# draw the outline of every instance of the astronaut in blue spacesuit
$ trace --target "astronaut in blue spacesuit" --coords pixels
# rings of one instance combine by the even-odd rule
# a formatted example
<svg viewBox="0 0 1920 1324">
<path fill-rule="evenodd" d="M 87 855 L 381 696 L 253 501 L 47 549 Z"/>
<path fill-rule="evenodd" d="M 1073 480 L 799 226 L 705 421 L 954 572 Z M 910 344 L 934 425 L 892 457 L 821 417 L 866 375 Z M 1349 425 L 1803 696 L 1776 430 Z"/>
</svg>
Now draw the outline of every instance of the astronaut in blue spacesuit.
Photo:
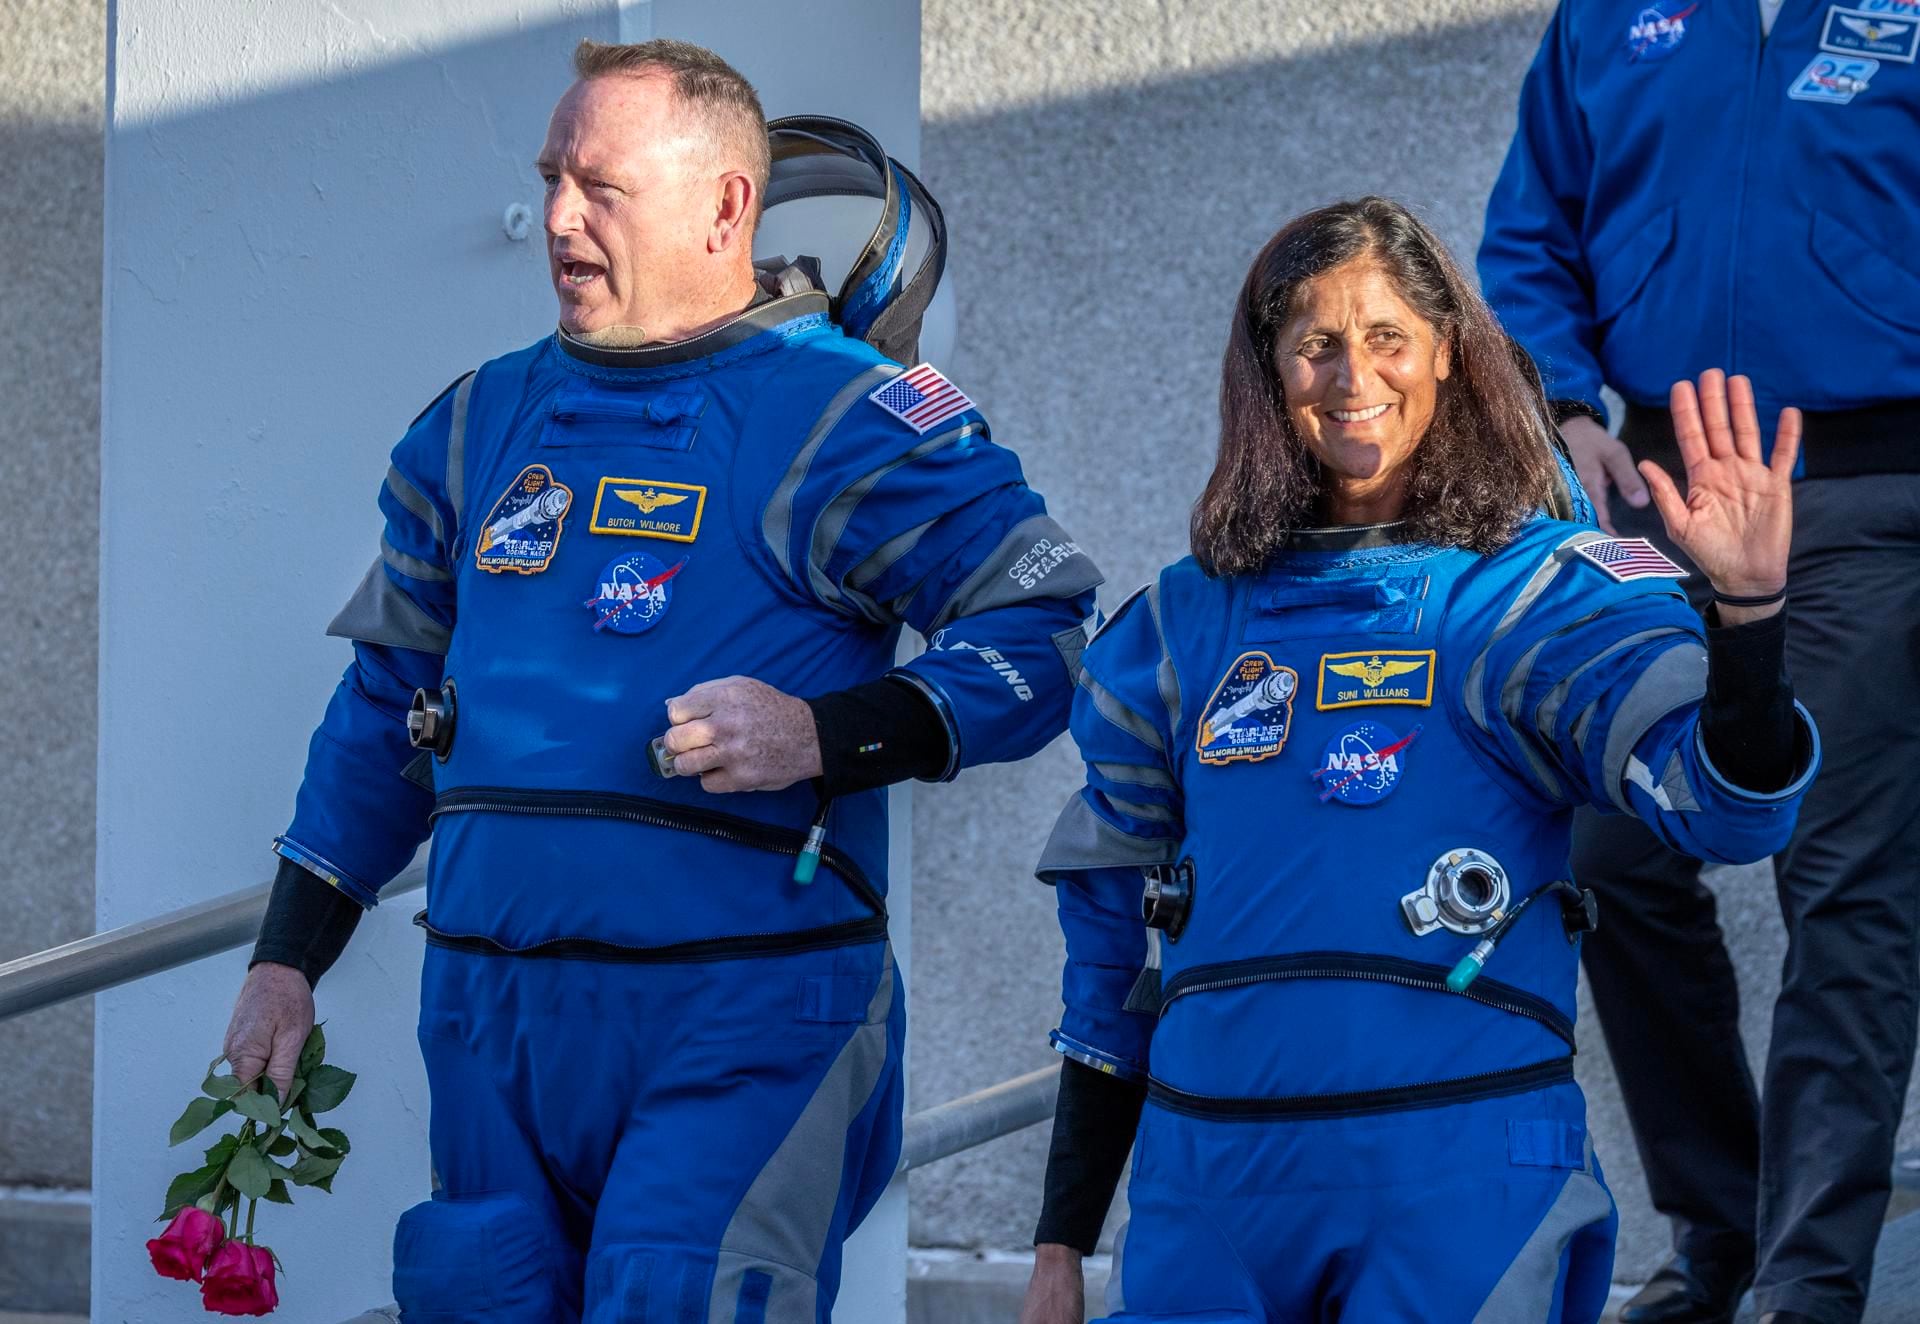
<svg viewBox="0 0 1920 1324">
<path fill-rule="evenodd" d="M 1080 1319 L 1080 1256 L 1091 1250 L 1131 1144 L 1130 1214 L 1108 1302 L 1110 1321 L 1593 1324 L 1606 1303 L 1615 1219 L 1572 1071 L 1578 941 L 1595 923 L 1589 896 L 1566 880 L 1571 811 L 1582 803 L 1637 816 L 1682 850 L 1718 861 L 1751 860 L 1779 847 L 1818 761 L 1816 733 L 1785 678 L 1779 645 L 1798 417 L 1787 410 L 1767 465 L 1748 383 L 1710 374 L 1673 392 L 1687 468 L 1685 496 L 1658 470 L 1647 475 L 1673 536 L 1710 578 L 1717 600 L 1704 624 L 1674 584 L 1679 568 L 1646 545 L 1603 536 L 1555 453 L 1538 384 L 1437 239 L 1400 205 L 1372 197 L 1296 218 L 1257 257 L 1241 294 L 1223 374 L 1221 453 L 1192 521 L 1193 553 L 1120 606 L 1090 643 L 1070 723 L 1088 770 L 1045 847 L 1038 874 L 1056 887 L 1067 947 L 1063 1020 L 1051 1040 L 1066 1059 L 1025 1324 Z"/>
<path fill-rule="evenodd" d="M 887 939 L 887 783 L 1030 755 L 1063 729 L 1098 575 L 960 390 L 931 366 L 903 369 L 880 346 L 908 359 L 940 260 L 938 210 L 914 180 L 853 125 L 815 118 L 766 126 L 753 88 L 709 51 L 658 40 L 631 47 L 583 43 L 540 159 L 559 331 L 460 378 L 416 419 L 391 454 L 380 556 L 329 631 L 354 641 L 354 657 L 313 739 L 268 918 L 227 1041 L 237 1073 L 286 1080 L 313 1016 L 310 988 L 432 827 L 420 1035 L 433 1097 L 431 1141 L 439 1188 L 397 1227 L 394 1287 L 404 1320 L 752 1324 L 829 1319 L 844 1240 L 894 1173 L 899 1150 L 904 999 Z M 820 287 L 817 264 L 753 266 L 749 242 L 763 202 L 866 190 L 887 222 L 834 294 Z M 894 668 L 901 627 L 953 641 Z"/>
</svg>

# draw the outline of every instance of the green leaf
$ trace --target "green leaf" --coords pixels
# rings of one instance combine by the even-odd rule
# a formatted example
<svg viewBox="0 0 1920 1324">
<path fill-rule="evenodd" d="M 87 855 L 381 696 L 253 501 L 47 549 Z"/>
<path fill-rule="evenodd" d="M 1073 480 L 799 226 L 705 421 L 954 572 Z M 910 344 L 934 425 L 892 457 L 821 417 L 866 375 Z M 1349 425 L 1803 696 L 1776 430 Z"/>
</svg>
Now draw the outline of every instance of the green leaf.
<svg viewBox="0 0 1920 1324">
<path fill-rule="evenodd" d="M 294 1203 L 285 1180 L 276 1178 L 272 1182 L 267 1193 L 263 1198 L 270 1202 L 289 1205 Z"/>
<path fill-rule="evenodd" d="M 283 1135 L 274 1141 L 268 1150 L 268 1154 L 273 1157 L 287 1157 L 298 1151 L 299 1147 L 294 1137 Z"/>
<path fill-rule="evenodd" d="M 232 1101 L 233 1108 L 242 1116 L 266 1126 L 277 1126 L 281 1119 L 281 1111 L 277 1102 L 264 1093 L 249 1091 L 236 1096 Z"/>
<path fill-rule="evenodd" d="M 322 1149 L 331 1147 L 323 1134 L 312 1126 L 296 1111 L 287 1118 L 289 1128 L 302 1144 L 311 1149 Z"/>
<path fill-rule="evenodd" d="M 323 1063 L 326 1049 L 325 1037 L 321 1026 L 316 1024 L 311 1031 L 299 1056 L 296 1072 L 301 1077 L 309 1076 Z"/>
<path fill-rule="evenodd" d="M 283 1107 L 292 1105 L 296 1100 L 300 1098 L 306 1087 L 306 1079 L 302 1076 L 296 1075 L 291 1083 L 287 1097 L 283 1104 Z"/>
<path fill-rule="evenodd" d="M 170 1129 L 169 1144 L 176 1145 L 198 1133 L 220 1116 L 232 1109 L 233 1104 L 202 1096 L 193 1100 Z"/>
<path fill-rule="evenodd" d="M 318 1132 L 326 1145 L 343 1157 L 351 1151 L 351 1145 L 345 1132 L 337 1128 L 323 1128 Z"/>
<path fill-rule="evenodd" d="M 330 1194 L 332 1193 L 333 1176 L 331 1174 L 326 1177 L 313 1183 L 314 1187 Z"/>
<path fill-rule="evenodd" d="M 203 1093 L 217 1100 L 229 1099 L 240 1092 L 243 1087 L 237 1077 L 230 1075 L 217 1075 L 209 1074 L 201 1086 Z"/>
<path fill-rule="evenodd" d="M 308 1112 L 315 1114 L 336 1108 L 347 1097 L 357 1077 L 354 1073 L 329 1065 L 321 1065 L 309 1074 L 304 1106 Z"/>
<path fill-rule="evenodd" d="M 343 1161 L 343 1157 L 322 1157 L 315 1155 L 306 1155 L 292 1169 L 291 1177 L 296 1185 L 316 1185 L 331 1179 Z"/>
<path fill-rule="evenodd" d="M 273 1179 L 271 1167 L 255 1148 L 249 1145 L 238 1148 L 228 1166 L 226 1176 L 230 1184 L 243 1195 L 256 1199 L 266 1196 Z"/>
<path fill-rule="evenodd" d="M 204 1156 L 208 1164 L 224 1167 L 231 1157 L 238 1145 L 238 1135 L 229 1134 L 223 1137 L 204 1152 Z"/>
<path fill-rule="evenodd" d="M 258 1089 L 277 1105 L 281 1103 L 278 1086 L 269 1078 L 263 1074 L 256 1082 Z"/>
<path fill-rule="evenodd" d="M 168 1186 L 162 1218 L 168 1218 L 179 1210 L 195 1203 L 208 1194 L 218 1185 L 224 1164 L 209 1164 L 201 1168 L 176 1176 Z"/>
</svg>

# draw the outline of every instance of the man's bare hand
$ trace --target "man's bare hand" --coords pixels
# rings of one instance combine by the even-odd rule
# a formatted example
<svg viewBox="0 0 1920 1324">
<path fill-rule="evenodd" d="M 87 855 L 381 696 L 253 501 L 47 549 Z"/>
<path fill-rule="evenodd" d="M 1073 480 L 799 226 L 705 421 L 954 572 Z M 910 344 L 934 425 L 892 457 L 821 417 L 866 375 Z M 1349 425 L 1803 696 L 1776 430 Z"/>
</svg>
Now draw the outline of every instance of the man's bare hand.
<svg viewBox="0 0 1920 1324">
<path fill-rule="evenodd" d="M 703 789 L 718 793 L 781 789 L 822 774 L 821 752 L 811 710 L 805 702 L 751 678 L 737 676 L 701 683 L 668 703 L 670 726 L 664 745 L 675 757 L 675 770 L 682 775 L 699 775 Z"/>
<path fill-rule="evenodd" d="M 1589 416 L 1580 415 L 1561 424 L 1559 430 L 1566 443 L 1577 475 L 1594 505 L 1599 526 L 1610 534 L 1617 532 L 1611 520 L 1608 491 L 1613 488 L 1634 508 L 1644 508 L 1649 502 L 1649 493 L 1627 446 L 1607 432 L 1606 428 Z"/>
<path fill-rule="evenodd" d="M 312 990 L 305 975 L 294 967 L 263 961 L 250 969 L 235 1005 L 225 1039 L 225 1054 L 234 1075 L 244 1084 L 264 1075 L 274 1083 L 283 1101 L 287 1096 L 300 1054 L 315 1023 Z"/>
<path fill-rule="evenodd" d="M 1079 1251 L 1067 1246 L 1048 1243 L 1037 1246 L 1034 1270 L 1018 1319 L 1018 1324 L 1084 1324 L 1086 1319 L 1083 1259 Z"/>
</svg>

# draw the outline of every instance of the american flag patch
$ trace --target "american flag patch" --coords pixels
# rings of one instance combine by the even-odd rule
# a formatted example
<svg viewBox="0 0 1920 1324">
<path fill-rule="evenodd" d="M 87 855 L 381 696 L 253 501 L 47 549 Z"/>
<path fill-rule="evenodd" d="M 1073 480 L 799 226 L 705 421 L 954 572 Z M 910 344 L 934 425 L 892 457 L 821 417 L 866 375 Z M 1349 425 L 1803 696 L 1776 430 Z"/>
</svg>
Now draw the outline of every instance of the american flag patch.
<svg viewBox="0 0 1920 1324">
<path fill-rule="evenodd" d="M 1578 553 L 1597 565 L 1615 580 L 1623 582 L 1646 577 L 1685 578 L 1688 573 L 1645 538 L 1610 538 L 1589 542 L 1577 548 Z"/>
<path fill-rule="evenodd" d="M 973 407 L 973 402 L 936 369 L 924 363 L 895 377 L 870 393 L 869 399 L 922 435 Z"/>
</svg>

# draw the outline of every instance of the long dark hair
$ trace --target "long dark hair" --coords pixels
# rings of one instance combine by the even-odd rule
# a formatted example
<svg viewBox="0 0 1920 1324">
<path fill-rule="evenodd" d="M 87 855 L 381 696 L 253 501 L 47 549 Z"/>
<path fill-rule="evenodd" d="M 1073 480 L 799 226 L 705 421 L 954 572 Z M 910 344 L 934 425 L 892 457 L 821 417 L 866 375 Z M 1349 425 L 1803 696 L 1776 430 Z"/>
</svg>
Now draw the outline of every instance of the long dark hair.
<svg viewBox="0 0 1920 1324">
<path fill-rule="evenodd" d="M 1312 525 L 1323 487 L 1321 467 L 1291 426 L 1275 361 L 1277 337 L 1300 285 L 1356 257 L 1371 256 L 1386 270 L 1399 296 L 1426 320 L 1449 347 L 1452 374 L 1440 384 L 1434 418 L 1412 457 L 1405 521 L 1415 538 L 1490 553 L 1509 540 L 1521 522 L 1547 500 L 1554 471 L 1549 420 L 1537 381 L 1522 365 L 1509 338 L 1435 234 L 1400 203 L 1373 195 L 1308 212 L 1283 226 L 1254 260 L 1236 304 L 1222 370 L 1220 443 L 1215 468 L 1191 518 L 1191 551 L 1210 575 L 1257 572 L 1296 530 Z"/>
</svg>

